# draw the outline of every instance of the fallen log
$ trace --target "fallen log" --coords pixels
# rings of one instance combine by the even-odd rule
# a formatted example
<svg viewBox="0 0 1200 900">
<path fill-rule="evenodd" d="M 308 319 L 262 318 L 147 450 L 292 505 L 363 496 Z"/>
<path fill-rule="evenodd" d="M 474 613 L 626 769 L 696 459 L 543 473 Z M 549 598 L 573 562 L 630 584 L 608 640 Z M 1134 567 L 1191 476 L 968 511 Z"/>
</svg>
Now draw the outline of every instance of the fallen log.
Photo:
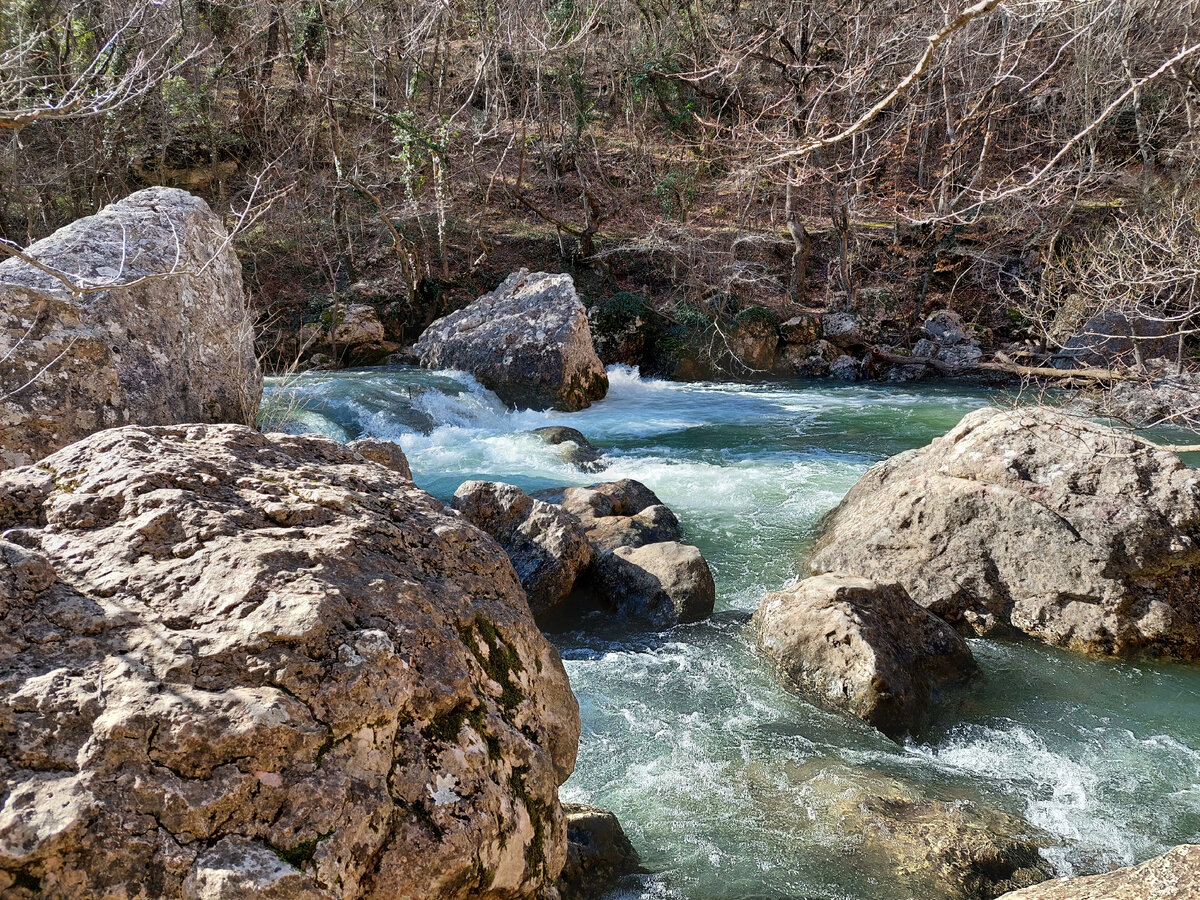
<svg viewBox="0 0 1200 900">
<path fill-rule="evenodd" d="M 895 365 L 924 365 L 945 376 L 959 376 L 981 371 L 994 371 L 1027 377 L 1086 381 L 1104 383 L 1128 380 L 1139 380 L 1139 376 L 1110 369 L 1092 368 L 1068 369 L 1021 365 L 1010 360 L 1002 354 L 997 354 L 992 361 L 976 363 L 965 366 L 955 366 L 933 357 L 898 355 L 876 345 L 870 350 L 872 359 Z"/>
</svg>

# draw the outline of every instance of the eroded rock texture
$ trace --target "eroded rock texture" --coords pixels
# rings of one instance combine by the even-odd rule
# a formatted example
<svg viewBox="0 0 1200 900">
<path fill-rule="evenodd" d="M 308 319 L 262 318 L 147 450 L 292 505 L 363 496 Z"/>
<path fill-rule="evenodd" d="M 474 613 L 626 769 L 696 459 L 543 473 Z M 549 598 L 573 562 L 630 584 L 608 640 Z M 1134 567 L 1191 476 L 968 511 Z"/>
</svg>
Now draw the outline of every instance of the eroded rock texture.
<svg viewBox="0 0 1200 900">
<path fill-rule="evenodd" d="M 1003 900 L 1194 900 L 1200 893 L 1200 845 L 1179 845 L 1165 854 L 1140 864 L 1097 875 L 1054 880 L 1003 895 Z"/>
<path fill-rule="evenodd" d="M 785 678 L 824 707 L 843 710 L 862 718 L 896 740 L 922 734 L 938 705 L 981 674 L 966 643 L 948 624 L 913 602 L 899 584 L 881 584 L 854 576 L 831 574 L 806 579 L 789 589 L 766 594 L 752 621 L 759 648 Z"/>
<path fill-rule="evenodd" d="M 157 187 L 143 190 L 67 226 L 29 247 L 25 254 L 62 273 L 80 293 L 75 293 L 60 279 L 15 257 L 0 262 L 0 397 L 0 468 L 26 464 L 100 429 L 130 424 L 163 425 L 190 422 L 253 423 L 263 384 L 254 351 L 252 323 L 243 294 L 240 266 L 223 226 L 204 201 L 181 190 Z"/>
<path fill-rule="evenodd" d="M 4 898 L 378 898 L 513 898 L 538 896 L 554 881 L 566 859 L 566 829 L 556 790 L 572 771 L 581 724 L 560 658 L 535 627 L 511 563 L 494 542 L 393 471 L 318 436 L 263 435 L 241 426 L 183 426 L 102 431 L 31 466 L 0 473 L 0 887 Z"/>
<path fill-rule="evenodd" d="M 587 314 L 569 275 L 532 274 L 523 269 L 509 276 L 500 286 L 463 309 L 437 320 L 424 332 L 414 348 L 422 365 L 428 368 L 451 368 L 467 371 L 510 406 L 577 411 L 606 396 L 609 381 L 593 344 Z"/>
<path fill-rule="evenodd" d="M 1036 407 L 1013 410 L 985 409 L 967 415 L 957 427 L 925 448 L 900 454 L 871 468 L 831 514 L 809 561 L 814 573 L 837 571 L 903 585 L 914 600 L 952 623 L 980 632 L 1007 625 L 1054 644 L 1096 654 L 1119 655 L 1139 653 L 1185 658 L 1200 657 L 1200 476 L 1174 456 L 1145 440 L 1050 409 Z"/>
</svg>

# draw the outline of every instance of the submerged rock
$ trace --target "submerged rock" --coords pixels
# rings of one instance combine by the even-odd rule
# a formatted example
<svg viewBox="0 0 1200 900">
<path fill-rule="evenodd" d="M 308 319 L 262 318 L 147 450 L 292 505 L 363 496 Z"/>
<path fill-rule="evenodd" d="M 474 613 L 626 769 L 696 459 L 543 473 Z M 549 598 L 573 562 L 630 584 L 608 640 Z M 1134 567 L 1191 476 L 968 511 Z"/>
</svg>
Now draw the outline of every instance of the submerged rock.
<svg viewBox="0 0 1200 900">
<path fill-rule="evenodd" d="M 469 521 L 497 540 L 508 555 L 527 594 L 531 610 L 537 618 L 556 610 L 569 596 L 579 575 L 594 561 L 595 553 L 578 521 L 554 505 L 533 499 L 516 486 L 495 482 L 469 481 L 458 487 L 451 504 Z"/>
<path fill-rule="evenodd" d="M 559 655 L 537 630 L 510 562 L 497 545 L 393 470 L 363 463 L 349 448 L 316 436 L 266 436 L 238 425 L 114 429 L 94 435 L 31 466 L 0 474 L 0 891 L 7 898 L 154 897 L 382 900 L 400 897 L 509 900 L 544 896 L 566 862 L 566 827 L 556 790 L 572 771 L 581 723 Z"/>
<path fill-rule="evenodd" d="M 855 714 L 897 741 L 924 732 L 938 703 L 980 675 L 980 670 L 965 642 L 948 624 L 914 603 L 899 584 L 881 584 L 853 576 L 829 574 L 806 579 L 788 590 L 766 594 L 752 621 L 759 648 L 787 680 L 798 686 L 821 705 Z"/>
<path fill-rule="evenodd" d="M 621 877 L 641 871 L 639 857 L 616 817 L 612 812 L 584 804 L 563 804 L 567 825 L 568 847 L 567 861 L 558 884 L 562 900 L 592 900 L 610 891 Z"/>
<path fill-rule="evenodd" d="M 529 432 L 549 445 L 559 447 L 563 460 L 585 472 L 596 472 L 603 469 L 604 465 L 601 461 L 604 454 L 597 448 L 578 430 L 564 426 L 546 426 Z"/>
<path fill-rule="evenodd" d="M 849 572 L 878 581 L 901 583 L 918 603 L 953 623 L 981 633 L 1006 625 L 1057 645 L 1102 655 L 1148 654 L 1189 659 L 1200 657 L 1200 547 L 1200 476 L 1171 454 L 1143 439 L 1048 408 L 1033 407 L 1014 410 L 985 409 L 967 415 L 957 427 L 925 448 L 900 454 L 871 468 L 828 518 L 809 562 L 812 572 Z"/>
<path fill-rule="evenodd" d="M 918 897 L 936 896 L 956 900 L 991 900 L 1005 892 L 1043 882 L 1051 872 L 1038 847 L 1053 840 L 1007 812 L 964 796 L 934 797 L 914 783 L 878 773 L 817 761 L 792 774 L 803 778 L 799 794 L 837 834 L 860 841 L 856 851 L 882 869 L 888 869 Z"/>
<path fill-rule="evenodd" d="M 1200 844 L 1177 846 L 1165 854 L 1140 864 L 1097 875 L 1053 880 L 1002 895 L 1004 900 L 1192 900 L 1200 895 Z"/>
<path fill-rule="evenodd" d="M 593 345 L 587 314 L 569 275 L 532 274 L 523 269 L 509 276 L 500 286 L 463 309 L 437 320 L 422 334 L 414 349 L 426 368 L 452 368 L 467 371 L 510 406 L 576 411 L 607 395 L 608 378 Z"/>
<path fill-rule="evenodd" d="M 82 293 L 74 293 L 62 281 L 15 257 L 0 262 L 0 398 L 0 469 L 30 463 L 97 430 L 129 424 L 164 425 L 188 422 L 253 423 L 262 390 L 262 378 L 254 352 L 253 325 L 242 289 L 241 268 L 221 221 L 204 201 L 181 190 L 157 187 L 137 192 L 91 216 L 77 220 L 28 248 L 25 254 L 68 275 Z"/>
</svg>

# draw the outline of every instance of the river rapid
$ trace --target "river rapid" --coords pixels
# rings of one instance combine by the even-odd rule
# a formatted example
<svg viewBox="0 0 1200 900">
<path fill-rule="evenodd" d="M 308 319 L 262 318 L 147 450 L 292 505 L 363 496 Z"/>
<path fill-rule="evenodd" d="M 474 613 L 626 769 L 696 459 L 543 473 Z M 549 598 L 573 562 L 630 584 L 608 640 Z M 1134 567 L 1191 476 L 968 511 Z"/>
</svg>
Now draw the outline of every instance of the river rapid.
<svg viewBox="0 0 1200 900">
<path fill-rule="evenodd" d="M 799 575 L 821 518 L 874 461 L 933 440 L 992 397 L 960 387 L 832 385 L 826 382 L 680 384 L 639 378 L 634 369 L 611 368 L 609 397 L 580 413 L 510 411 L 467 375 L 385 367 L 269 379 L 264 408 L 294 431 L 320 431 L 342 441 L 368 435 L 399 441 L 409 458 L 417 484 L 445 501 L 465 479 L 504 480 L 529 490 L 629 477 L 644 482 L 677 513 L 689 540 L 701 548 L 714 570 L 719 596 L 712 620 L 658 634 L 612 632 L 595 622 L 585 631 L 554 635 L 582 710 L 583 730 L 576 772 L 562 789 L 563 800 L 593 803 L 616 812 L 652 874 L 633 880 L 615 896 L 698 900 L 811 898 L 857 900 L 909 900 L 915 887 L 898 881 L 888 863 L 862 851 L 856 835 L 828 815 L 831 792 L 859 778 L 894 777 L 942 800 L 969 798 L 1019 815 L 1042 832 L 1043 855 L 1060 875 L 1088 873 L 1149 858 L 1178 843 L 1200 841 L 1200 666 L 1092 661 L 1031 642 L 970 641 L 987 678 L 955 715 L 936 725 L 927 742 L 896 745 L 860 723 L 817 709 L 780 687 L 754 653 L 745 625 L 764 592 L 783 586 Z M 577 428 L 609 455 L 610 467 L 596 476 L 580 473 L 527 431 L 554 423 Z"/>
</svg>

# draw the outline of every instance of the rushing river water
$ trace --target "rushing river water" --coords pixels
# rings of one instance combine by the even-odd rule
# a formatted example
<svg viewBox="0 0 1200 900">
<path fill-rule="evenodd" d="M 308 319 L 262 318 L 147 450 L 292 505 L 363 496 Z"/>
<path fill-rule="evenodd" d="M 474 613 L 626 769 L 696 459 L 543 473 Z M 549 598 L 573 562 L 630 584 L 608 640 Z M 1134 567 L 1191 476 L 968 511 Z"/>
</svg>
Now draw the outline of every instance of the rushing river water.
<svg viewBox="0 0 1200 900">
<path fill-rule="evenodd" d="M 860 852 L 857 837 L 828 815 L 830 783 L 885 775 L 943 799 L 966 797 L 1015 813 L 1044 832 L 1044 856 L 1061 875 L 1138 862 L 1178 843 L 1200 841 L 1200 667 L 1097 662 L 1031 643 L 970 642 L 988 678 L 956 716 L 935 727 L 928 743 L 897 746 L 863 725 L 816 709 L 778 686 L 751 648 L 745 623 L 765 590 L 778 588 L 799 574 L 820 518 L 874 461 L 932 440 L 989 397 L 959 388 L 815 384 L 680 384 L 639 379 L 630 369 L 611 369 L 608 398 L 579 414 L 510 412 L 468 377 L 400 367 L 306 375 L 268 385 L 268 408 L 286 407 L 299 428 L 349 439 L 367 434 L 396 440 L 405 448 L 419 485 L 445 500 L 466 479 L 503 480 L 531 489 L 628 477 L 647 483 L 673 510 L 715 570 L 718 610 L 710 621 L 656 635 L 575 633 L 554 635 L 582 709 L 583 731 L 576 773 L 563 788 L 563 798 L 614 809 L 652 872 L 622 895 L 653 898 L 836 898 L 909 900 L 915 888 L 895 880 L 887 865 Z M 551 423 L 576 427 L 607 452 L 612 465 L 601 475 L 580 474 L 526 431 Z"/>
</svg>

